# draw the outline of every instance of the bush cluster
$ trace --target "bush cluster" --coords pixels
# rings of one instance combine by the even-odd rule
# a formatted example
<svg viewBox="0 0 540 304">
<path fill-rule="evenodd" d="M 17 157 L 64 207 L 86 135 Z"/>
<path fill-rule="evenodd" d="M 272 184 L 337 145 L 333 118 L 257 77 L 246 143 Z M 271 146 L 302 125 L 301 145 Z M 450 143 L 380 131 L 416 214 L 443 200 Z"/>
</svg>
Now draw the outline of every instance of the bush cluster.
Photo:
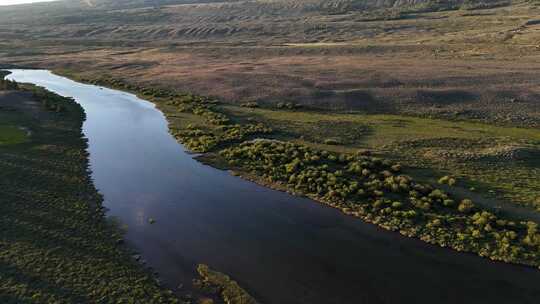
<svg viewBox="0 0 540 304">
<path fill-rule="evenodd" d="M 536 266 L 540 266 L 540 235 L 534 222 L 508 220 L 480 208 L 468 199 L 458 200 L 446 192 L 431 185 L 417 182 L 412 178 L 401 173 L 401 166 L 377 157 L 361 155 L 343 154 L 318 150 L 294 143 L 269 140 L 253 140 L 224 150 L 220 153 L 231 165 L 261 178 L 266 182 L 281 185 L 292 192 L 305 195 L 340 209 L 347 213 L 377 224 L 384 228 L 399 232 L 405 235 L 419 238 L 427 242 L 453 248 L 459 251 L 473 252 L 491 259 Z"/>
<path fill-rule="evenodd" d="M 19 88 L 18 84 L 17 82 L 3 79 L 0 79 L 0 90 L 18 90 Z"/>
<path fill-rule="evenodd" d="M 40 101 L 45 110 L 59 113 L 65 111 L 66 105 L 73 102 L 71 99 L 64 98 L 57 95 L 42 88 L 36 87 L 25 88 L 19 85 L 16 81 L 12 81 L 8 80 L 2 78 L 9 74 L 4 72 L 0 71 L 0 91 L 7 90 L 26 90 L 32 92 L 34 98 Z"/>
<path fill-rule="evenodd" d="M 34 98 L 40 101 L 45 110 L 54 112 L 58 113 L 63 112 L 69 107 L 68 105 L 74 102 L 72 98 L 65 98 L 57 95 L 51 92 L 39 87 L 32 87 L 29 89 L 32 93 Z"/>
<path fill-rule="evenodd" d="M 185 130 L 179 130 L 174 134 L 177 140 L 181 142 L 188 149 L 193 152 L 202 153 L 212 151 L 221 145 L 237 142 L 240 142 L 255 134 L 267 134 L 273 131 L 261 124 L 251 124 L 243 125 L 235 124 L 233 125 L 226 125 L 221 127 L 218 135 L 216 132 L 193 128 L 189 128 Z"/>
<path fill-rule="evenodd" d="M 175 137 L 191 151 L 201 153 L 208 152 L 213 150 L 220 145 L 244 141 L 250 136 L 258 134 L 269 134 L 273 130 L 259 123 L 255 124 L 233 124 L 229 118 L 224 114 L 217 111 L 215 107 L 216 102 L 205 98 L 191 95 L 181 95 L 167 102 L 168 105 L 176 107 L 178 111 L 191 113 L 203 117 L 210 127 L 206 129 L 196 128 L 189 126 L 186 129 L 175 132 Z"/>
<path fill-rule="evenodd" d="M 438 181 L 439 184 L 446 184 L 450 186 L 454 186 L 456 183 L 457 182 L 455 178 L 448 176 L 442 176 Z"/>
</svg>

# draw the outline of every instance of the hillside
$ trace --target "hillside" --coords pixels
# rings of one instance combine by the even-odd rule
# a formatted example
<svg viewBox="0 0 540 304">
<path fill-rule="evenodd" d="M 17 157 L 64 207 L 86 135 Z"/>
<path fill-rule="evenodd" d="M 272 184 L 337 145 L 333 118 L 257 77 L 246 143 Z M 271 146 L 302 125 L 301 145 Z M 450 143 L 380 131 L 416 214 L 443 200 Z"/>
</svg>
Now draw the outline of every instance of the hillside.
<svg viewBox="0 0 540 304">
<path fill-rule="evenodd" d="M 371 38 L 390 32 L 413 32 L 420 34 L 425 31 L 447 32 L 461 30 L 449 28 L 442 21 L 450 16 L 425 16 L 421 15 L 441 11 L 460 11 L 459 16 L 467 15 L 472 17 L 479 14 L 471 12 L 481 9 L 482 13 L 492 14 L 487 10 L 495 8 L 514 9 L 507 0 L 486 1 L 460 0 L 313 0 L 250 0 L 246 1 L 208 0 L 66 0 L 44 4 L 0 7 L 0 33 L 7 39 L 75 39 L 94 40 L 135 41 L 139 43 L 202 41 L 255 41 L 259 43 L 308 42 L 348 42 L 364 38 Z M 464 26 L 470 26 L 469 20 L 474 18 L 468 18 L 461 21 Z"/>
<path fill-rule="evenodd" d="M 354 0 L 322 1 L 318 0 L 190 1 L 99 0 L 85 1 L 67 0 L 46 4 L 17 6 L 0 8 L 0 50 L 3 63 L 30 65 L 51 68 L 90 72 L 88 68 L 133 81 L 217 96 L 229 102 L 255 101 L 265 103 L 291 102 L 322 108 L 431 115 L 443 117 L 460 117 L 538 127 L 540 120 L 537 59 L 540 48 L 540 9 L 530 1 L 510 1 Z"/>
<path fill-rule="evenodd" d="M 315 0 L 300 1 L 296 0 L 209 1 L 191 0 L 122 0 L 118 1 L 104 0 L 66 0 L 44 4 L 13 6 L 0 8 L 0 30 L 4 37 L 14 39 L 85 39 L 146 42 L 167 41 L 200 41 L 215 40 L 231 42 L 236 41 L 256 41 L 260 43 L 348 41 L 373 37 L 389 31 L 406 31 L 417 30 L 400 24 L 413 20 L 422 32 L 425 25 L 434 30 L 432 21 L 417 14 L 458 9 L 467 10 L 508 7 L 510 2 L 505 0 L 489 1 L 454 0 L 443 1 L 425 0 Z M 387 25 L 379 23 L 383 21 L 395 21 Z M 436 30 L 452 30 L 441 27 Z M 434 24 L 437 28 L 443 24 Z M 448 17 L 432 17 L 439 19 Z"/>
</svg>

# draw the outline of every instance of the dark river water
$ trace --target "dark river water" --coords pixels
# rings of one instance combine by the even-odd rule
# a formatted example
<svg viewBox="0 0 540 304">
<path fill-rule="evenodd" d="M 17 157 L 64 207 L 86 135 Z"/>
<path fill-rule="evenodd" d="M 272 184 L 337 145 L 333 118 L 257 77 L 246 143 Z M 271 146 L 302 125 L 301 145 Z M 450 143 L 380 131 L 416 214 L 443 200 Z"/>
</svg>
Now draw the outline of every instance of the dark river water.
<svg viewBox="0 0 540 304">
<path fill-rule="evenodd" d="M 127 226 L 126 239 L 160 275 L 165 283 L 172 288 L 183 282 L 187 287 L 194 276 L 196 263 L 204 263 L 233 277 L 262 303 L 269 304 L 418 303 L 506 303 L 511 304 L 540 303 L 540 270 L 492 262 L 469 254 L 460 254 L 386 231 L 309 200 L 295 197 L 259 186 L 197 162 L 169 133 L 164 115 L 150 103 L 128 93 L 75 82 L 46 71 L 28 70 L 15 70 L 8 78 L 36 84 L 64 96 L 73 97 L 88 113 L 83 132 L 88 137 L 91 165 L 95 185 L 104 196 L 108 214 Z M 149 224 L 148 218 L 156 219 L 156 224 Z"/>
</svg>

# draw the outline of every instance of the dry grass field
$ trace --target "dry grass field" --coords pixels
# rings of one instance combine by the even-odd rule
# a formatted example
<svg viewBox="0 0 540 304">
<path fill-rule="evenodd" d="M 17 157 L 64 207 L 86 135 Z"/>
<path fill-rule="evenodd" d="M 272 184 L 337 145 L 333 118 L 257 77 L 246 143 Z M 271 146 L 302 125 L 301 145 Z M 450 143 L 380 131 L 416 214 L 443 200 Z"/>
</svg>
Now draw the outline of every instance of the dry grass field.
<svg viewBox="0 0 540 304">
<path fill-rule="evenodd" d="M 64 15 L 46 18 L 38 25 L 15 13 L 8 14 L 0 9 L 0 63 L 46 68 L 78 74 L 105 74 L 132 82 L 216 96 L 228 102 L 239 103 L 254 101 L 269 105 L 281 102 L 290 102 L 319 108 L 384 113 L 401 113 L 452 118 L 466 118 L 522 126 L 538 127 L 540 123 L 538 72 L 540 65 L 540 8 L 528 2 L 516 1 L 512 4 L 486 9 L 463 9 L 425 12 L 417 7 L 395 8 L 371 10 L 342 7 L 342 11 L 331 12 L 319 6 L 328 1 L 299 2 L 295 1 L 236 1 L 232 2 L 166 5 L 107 10 L 95 8 L 72 14 L 67 8 Z M 393 16 L 397 10 L 398 16 L 393 20 L 383 20 L 381 16 Z"/>
</svg>

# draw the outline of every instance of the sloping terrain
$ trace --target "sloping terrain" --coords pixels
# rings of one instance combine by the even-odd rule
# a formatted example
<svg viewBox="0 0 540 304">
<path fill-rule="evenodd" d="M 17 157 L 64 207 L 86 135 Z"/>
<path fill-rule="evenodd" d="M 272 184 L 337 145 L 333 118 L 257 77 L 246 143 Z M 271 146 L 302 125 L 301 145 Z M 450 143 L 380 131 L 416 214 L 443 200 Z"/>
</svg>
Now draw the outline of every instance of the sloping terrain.
<svg viewBox="0 0 540 304">
<path fill-rule="evenodd" d="M 421 0 L 333 0 L 329 1 L 317 0 L 300 1 L 296 0 L 258 0 L 238 1 L 126 0 L 117 1 L 103 0 L 71 1 L 67 0 L 45 5 L 7 7 L 0 9 L 0 26 L 9 29 L 16 29 L 16 37 L 38 38 L 75 39 L 117 39 L 142 41 L 200 39 L 249 39 L 283 39 L 299 41 L 319 41 L 324 40 L 337 41 L 367 37 L 380 32 L 380 28 L 371 24 L 364 24 L 364 21 L 411 18 L 410 14 L 425 11 L 445 10 L 464 7 L 470 1 L 456 0 L 443 1 Z M 495 1 L 496 4 L 508 4 L 508 1 Z"/>
<path fill-rule="evenodd" d="M 535 1 L 415 0 L 274 0 L 224 1 L 66 0 L 46 4 L 0 8 L 0 62 L 57 69 L 65 72 L 106 74 L 135 82 L 217 96 L 226 101 L 238 103 L 254 101 L 269 105 L 286 102 L 327 109 L 354 110 L 382 113 L 402 113 L 458 119 L 473 119 L 498 123 L 538 127 L 540 120 L 538 61 L 540 50 L 540 11 Z"/>
</svg>

